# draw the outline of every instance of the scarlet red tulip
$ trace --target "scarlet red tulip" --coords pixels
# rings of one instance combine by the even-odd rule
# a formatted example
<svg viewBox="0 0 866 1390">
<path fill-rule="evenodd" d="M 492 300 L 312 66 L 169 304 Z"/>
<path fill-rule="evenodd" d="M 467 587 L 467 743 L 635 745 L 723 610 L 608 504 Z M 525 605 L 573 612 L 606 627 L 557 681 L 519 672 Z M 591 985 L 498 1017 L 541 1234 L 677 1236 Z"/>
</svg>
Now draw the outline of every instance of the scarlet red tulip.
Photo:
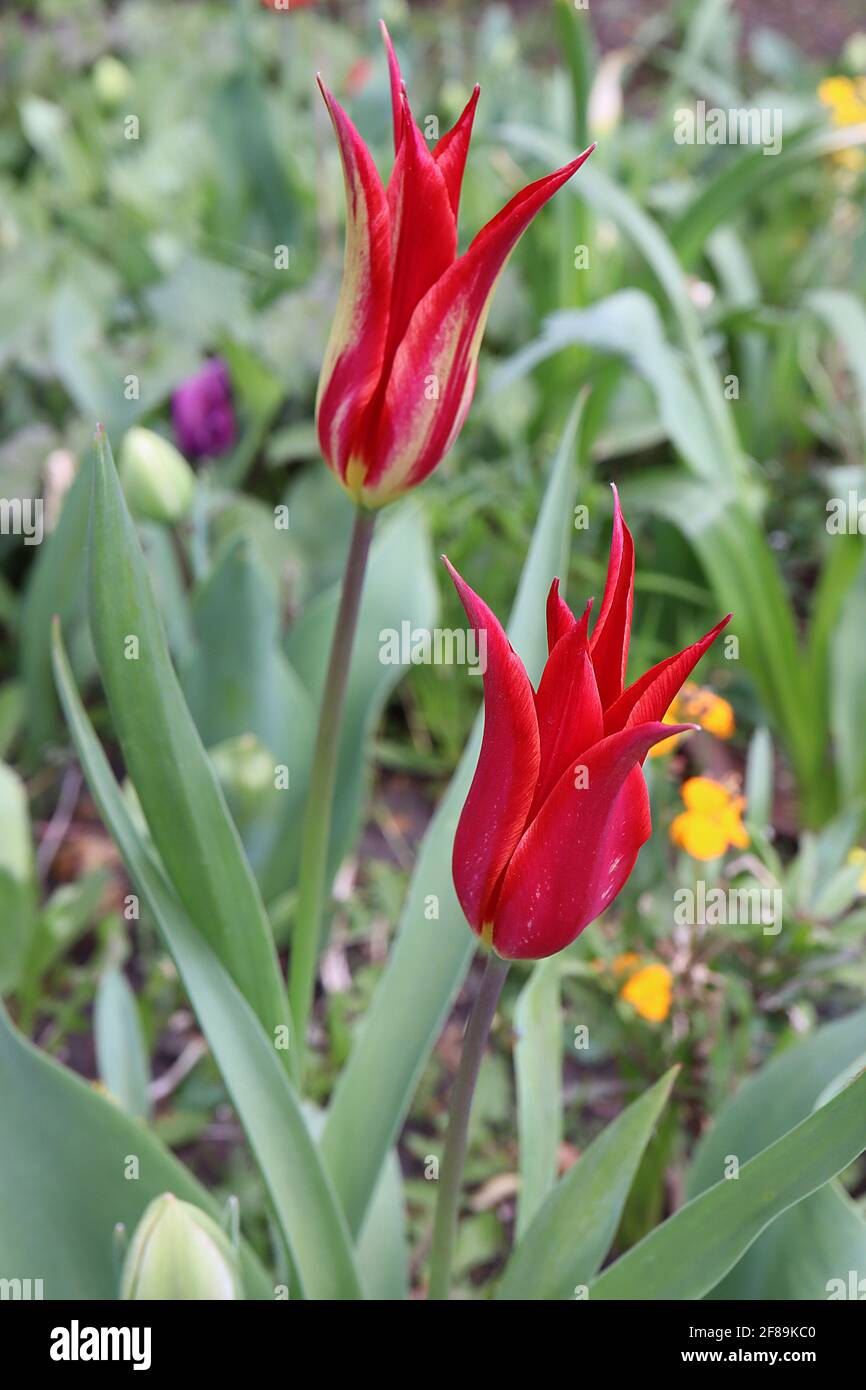
<svg viewBox="0 0 866 1390">
<path fill-rule="evenodd" d="M 495 615 L 446 561 L 471 626 L 486 643 L 484 732 L 477 767 L 456 833 L 453 857 L 454 886 L 470 926 L 506 958 L 538 959 L 562 950 L 611 903 L 624 885 L 651 830 L 648 796 L 641 763 L 654 743 L 698 726 L 664 724 L 662 718 L 683 682 L 729 620 L 730 614 L 697 642 L 658 664 L 624 690 L 633 603 L 634 549 L 615 491 L 614 527 L 606 585 L 598 619 L 589 634 L 590 601 L 580 619 L 575 618 L 553 582 L 547 602 L 548 659 L 536 692 Z"/>
<path fill-rule="evenodd" d="M 528 186 L 482 229 L 462 256 L 457 257 L 457 211 L 479 87 L 475 89 L 459 120 L 430 151 L 412 116 L 396 56 L 383 24 L 391 81 L 395 161 L 386 192 L 368 149 L 350 119 L 319 80 L 339 144 L 346 184 L 347 228 L 344 277 L 318 389 L 317 422 L 323 458 L 356 501 L 376 508 L 421 482 L 447 453 L 462 428 L 474 391 L 478 354 L 494 286 L 516 242 L 539 210 L 585 161 L 593 146 L 563 168 Z"/>
</svg>

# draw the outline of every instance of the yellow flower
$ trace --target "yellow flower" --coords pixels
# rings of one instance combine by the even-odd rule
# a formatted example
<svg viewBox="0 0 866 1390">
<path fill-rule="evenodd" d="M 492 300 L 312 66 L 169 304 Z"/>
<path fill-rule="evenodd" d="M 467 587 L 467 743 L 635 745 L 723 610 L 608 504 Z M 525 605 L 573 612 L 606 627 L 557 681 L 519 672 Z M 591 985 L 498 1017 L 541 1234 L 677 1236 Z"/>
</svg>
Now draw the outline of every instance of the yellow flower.
<svg viewBox="0 0 866 1390">
<path fill-rule="evenodd" d="M 822 80 L 817 89 L 817 96 L 829 108 L 833 125 L 841 128 L 866 122 L 866 78 L 858 76 L 855 80 L 842 76 L 835 76 Z M 866 166 L 866 156 L 861 149 L 843 149 L 834 154 L 835 161 L 851 169 L 858 170 Z"/>
<path fill-rule="evenodd" d="M 819 84 L 817 94 L 822 103 L 830 108 L 834 125 L 843 126 L 866 122 L 866 78 L 858 77 L 853 80 L 842 75 L 823 79 Z"/>
<path fill-rule="evenodd" d="M 859 846 L 855 846 L 850 851 L 847 857 L 848 864 L 861 866 L 862 871 L 858 884 L 860 893 L 866 894 L 866 849 Z"/>
<path fill-rule="evenodd" d="M 735 731 L 735 722 L 733 709 L 729 702 L 708 688 L 700 687 L 689 681 L 681 693 L 677 695 L 663 718 L 663 722 L 670 724 L 685 722 L 697 723 L 706 731 L 721 739 L 729 739 Z M 657 744 L 650 751 L 650 758 L 672 752 L 683 735 L 676 735 Z"/>
<path fill-rule="evenodd" d="M 735 730 L 735 723 L 733 709 L 729 702 L 708 688 L 702 688 L 689 682 L 684 689 L 682 703 L 683 713 L 686 720 L 699 723 L 704 730 L 723 740 L 731 738 Z"/>
<path fill-rule="evenodd" d="M 683 735 L 675 735 L 654 745 L 648 753 L 651 758 L 662 756 L 673 751 Z M 682 722 L 681 717 L 680 697 L 678 694 L 674 699 L 664 716 L 662 722 L 666 724 L 676 724 Z"/>
<path fill-rule="evenodd" d="M 745 799 L 740 796 L 734 796 L 720 783 L 704 777 L 692 777 L 682 784 L 681 794 L 686 810 L 675 817 L 670 829 L 671 839 L 694 858 L 707 861 L 719 858 L 729 847 L 746 848 L 751 842 L 742 821 Z"/>
<path fill-rule="evenodd" d="M 655 963 L 644 967 L 631 976 L 620 992 L 620 997 L 631 1005 L 641 1017 L 651 1022 L 662 1022 L 670 1012 L 672 993 L 672 974 L 663 964 Z"/>
</svg>

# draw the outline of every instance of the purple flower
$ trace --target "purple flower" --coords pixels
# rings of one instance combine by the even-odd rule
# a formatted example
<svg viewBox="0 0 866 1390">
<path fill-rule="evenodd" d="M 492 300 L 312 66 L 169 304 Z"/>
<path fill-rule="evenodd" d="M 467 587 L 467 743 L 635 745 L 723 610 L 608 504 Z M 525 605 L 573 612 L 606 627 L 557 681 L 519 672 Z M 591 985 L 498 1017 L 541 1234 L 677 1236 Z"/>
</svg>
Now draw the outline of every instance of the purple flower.
<svg viewBox="0 0 866 1390">
<path fill-rule="evenodd" d="M 215 457 L 227 453 L 236 442 L 237 432 L 230 377 L 225 363 L 220 358 L 212 358 L 193 376 L 184 381 L 176 390 L 172 399 L 173 424 L 180 449 L 188 458 Z"/>
</svg>

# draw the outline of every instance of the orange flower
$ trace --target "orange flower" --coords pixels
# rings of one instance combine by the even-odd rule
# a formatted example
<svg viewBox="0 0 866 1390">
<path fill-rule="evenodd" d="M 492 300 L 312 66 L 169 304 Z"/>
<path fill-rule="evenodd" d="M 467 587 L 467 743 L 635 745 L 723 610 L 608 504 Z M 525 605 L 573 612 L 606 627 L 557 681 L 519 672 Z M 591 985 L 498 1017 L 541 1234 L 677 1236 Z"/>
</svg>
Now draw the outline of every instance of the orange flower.
<svg viewBox="0 0 866 1390">
<path fill-rule="evenodd" d="M 664 717 L 663 723 L 691 722 L 699 724 L 704 730 L 721 739 L 730 739 L 736 729 L 733 709 L 729 702 L 708 688 L 700 687 L 689 681 L 673 702 Z M 673 751 L 682 736 L 677 735 L 654 746 L 649 756 L 654 757 Z"/>
<path fill-rule="evenodd" d="M 641 963 L 641 958 L 636 952 L 624 952 L 615 957 L 611 964 L 612 973 L 617 976 L 631 973 L 639 967 Z"/>
<path fill-rule="evenodd" d="M 662 1022 L 669 1015 L 672 998 L 672 976 L 667 967 L 659 963 L 652 963 L 632 974 L 620 992 L 620 998 L 630 1004 L 641 1017 L 650 1022 Z"/>
<path fill-rule="evenodd" d="M 745 798 L 733 795 L 724 785 L 709 778 L 693 777 L 682 784 L 681 794 L 686 810 L 675 817 L 670 829 L 671 839 L 694 858 L 708 862 L 719 857 L 730 847 L 747 848 L 751 842 L 742 821 L 742 813 L 745 808 Z"/>
</svg>

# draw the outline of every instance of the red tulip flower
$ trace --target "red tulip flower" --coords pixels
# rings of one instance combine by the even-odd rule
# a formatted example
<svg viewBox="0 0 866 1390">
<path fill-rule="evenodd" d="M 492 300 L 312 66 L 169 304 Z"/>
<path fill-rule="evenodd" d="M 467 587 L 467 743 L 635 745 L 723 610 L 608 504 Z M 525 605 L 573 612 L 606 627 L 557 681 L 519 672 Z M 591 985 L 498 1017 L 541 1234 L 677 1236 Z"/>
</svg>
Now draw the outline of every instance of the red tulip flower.
<svg viewBox="0 0 866 1390">
<path fill-rule="evenodd" d="M 663 661 L 624 689 L 633 605 L 634 549 L 615 491 L 615 516 L 609 566 L 601 610 L 589 634 L 590 602 L 577 620 L 552 583 L 547 603 L 548 658 L 536 692 L 495 615 L 452 567 L 448 566 L 469 621 L 487 648 L 484 681 L 485 721 L 479 761 L 455 835 L 453 874 L 458 898 L 472 928 L 504 958 L 537 959 L 559 952 L 608 907 L 624 885 L 651 830 L 648 795 L 641 764 L 654 743 L 697 726 L 664 724 L 661 720 L 687 676 L 729 620 L 730 614 L 697 642 Z"/>
<path fill-rule="evenodd" d="M 326 462 L 355 500 L 366 507 L 379 507 L 421 482 L 447 453 L 462 428 L 474 392 L 478 353 L 494 286 L 513 248 L 538 211 L 584 162 L 593 146 L 563 168 L 528 186 L 482 229 L 462 256 L 457 256 L 457 212 L 479 87 L 475 89 L 458 122 L 430 150 L 412 116 L 396 56 L 383 24 L 390 71 L 395 161 L 386 191 L 370 153 L 348 116 L 319 80 L 341 151 L 348 208 L 344 279 L 318 388 L 317 420 L 320 445 Z"/>
</svg>

